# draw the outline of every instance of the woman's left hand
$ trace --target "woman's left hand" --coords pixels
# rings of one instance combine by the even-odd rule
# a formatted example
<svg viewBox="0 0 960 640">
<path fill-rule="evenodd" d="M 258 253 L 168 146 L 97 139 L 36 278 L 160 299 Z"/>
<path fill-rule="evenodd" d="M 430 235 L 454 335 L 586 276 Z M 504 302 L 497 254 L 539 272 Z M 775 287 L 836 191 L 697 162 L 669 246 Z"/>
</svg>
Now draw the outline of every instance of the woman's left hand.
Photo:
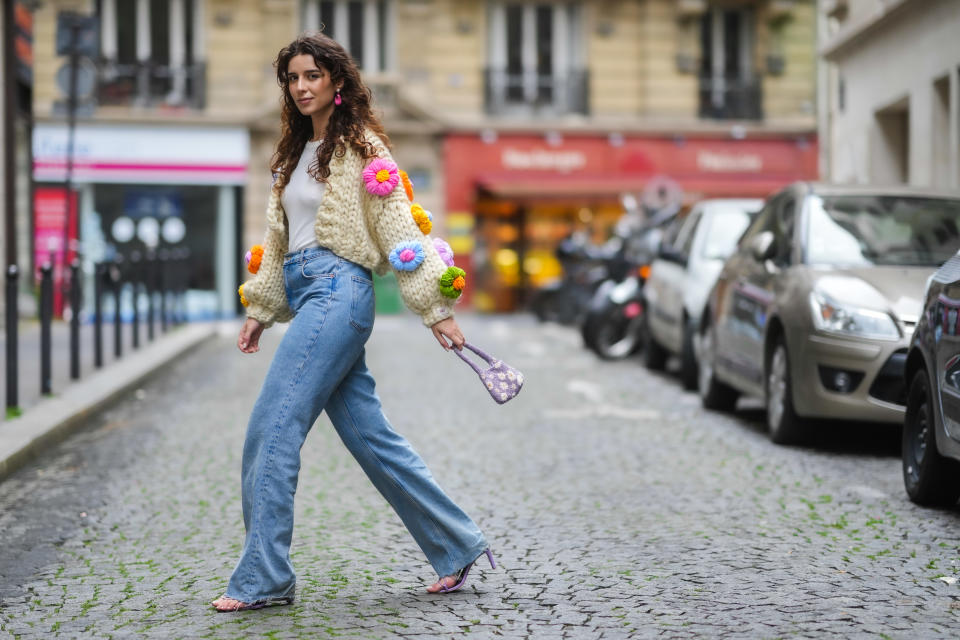
<svg viewBox="0 0 960 640">
<path fill-rule="evenodd" d="M 440 321 L 431 326 L 431 330 L 438 341 L 445 350 L 449 350 L 451 346 L 447 341 L 447 337 L 457 349 L 462 349 L 465 338 L 455 319 L 451 316 Z"/>
</svg>

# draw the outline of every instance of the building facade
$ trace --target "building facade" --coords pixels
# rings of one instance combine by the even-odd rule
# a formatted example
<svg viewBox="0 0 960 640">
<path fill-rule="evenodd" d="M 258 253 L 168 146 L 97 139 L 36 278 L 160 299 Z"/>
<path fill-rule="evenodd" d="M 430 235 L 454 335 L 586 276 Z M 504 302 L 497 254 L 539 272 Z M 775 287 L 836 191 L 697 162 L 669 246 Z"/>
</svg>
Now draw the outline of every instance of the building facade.
<svg viewBox="0 0 960 640">
<path fill-rule="evenodd" d="M 839 183 L 871 183 L 960 188 L 960 37 L 960 8 L 954 0 L 832 0 L 820 4 L 821 54 L 825 62 L 823 81 L 824 87 L 820 123 L 823 144 L 820 170 L 825 178 Z"/>
<path fill-rule="evenodd" d="M 74 179 L 78 186 L 79 234 L 88 254 L 144 248 L 139 227 L 160 228 L 160 245 L 166 220 L 179 217 L 194 261 L 197 306 L 222 314 L 233 310 L 243 248 L 261 240 L 270 179 L 269 160 L 279 129 L 279 93 L 271 63 L 279 49 L 300 31 L 322 28 L 350 50 L 370 84 L 392 140 L 397 161 L 412 176 L 418 201 L 434 213 L 437 228 L 448 235 L 462 266 L 476 275 L 468 303 L 485 310 L 515 309 L 526 291 L 558 273 L 552 249 L 572 229 L 585 226 L 600 240 L 621 214 L 624 195 L 642 196 L 644 189 L 668 176 L 683 189 L 687 201 L 709 195 L 763 195 L 793 179 L 814 177 L 816 171 L 815 64 L 816 8 L 811 0 L 338 0 L 50 0 L 36 12 L 35 173 L 38 187 L 64 180 L 64 97 L 55 76 L 66 60 L 54 53 L 57 13 L 70 9 L 96 16 L 101 31 L 94 63 L 96 81 L 76 133 Z"/>
</svg>

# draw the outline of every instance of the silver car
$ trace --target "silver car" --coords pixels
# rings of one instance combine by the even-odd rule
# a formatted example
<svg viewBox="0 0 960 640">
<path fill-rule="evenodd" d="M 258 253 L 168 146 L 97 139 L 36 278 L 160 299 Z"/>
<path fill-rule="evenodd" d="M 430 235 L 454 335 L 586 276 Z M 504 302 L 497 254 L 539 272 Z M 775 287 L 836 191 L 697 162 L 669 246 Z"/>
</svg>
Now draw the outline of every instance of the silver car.
<svg viewBox="0 0 960 640">
<path fill-rule="evenodd" d="M 906 188 L 844 187 L 797 182 L 770 198 L 743 236 L 737 250 L 725 264 L 710 297 L 700 325 L 700 395 L 706 408 L 731 407 L 740 393 L 765 399 L 769 434 L 780 444 L 801 438 L 805 417 L 817 417 L 902 423 L 906 393 L 903 377 L 908 345 L 922 308 L 922 297 L 927 278 L 960 248 L 960 200 L 955 193 Z"/>
<path fill-rule="evenodd" d="M 764 204 L 760 199 L 710 199 L 698 202 L 686 217 L 672 242 L 663 246 L 651 266 L 651 272 L 644 286 L 645 323 L 643 357 L 644 364 L 651 369 L 662 369 L 669 355 L 678 355 L 681 361 L 681 381 L 686 389 L 697 388 L 698 372 L 693 343 L 707 297 L 725 261 L 736 247 L 737 242 L 753 217 Z"/>
</svg>

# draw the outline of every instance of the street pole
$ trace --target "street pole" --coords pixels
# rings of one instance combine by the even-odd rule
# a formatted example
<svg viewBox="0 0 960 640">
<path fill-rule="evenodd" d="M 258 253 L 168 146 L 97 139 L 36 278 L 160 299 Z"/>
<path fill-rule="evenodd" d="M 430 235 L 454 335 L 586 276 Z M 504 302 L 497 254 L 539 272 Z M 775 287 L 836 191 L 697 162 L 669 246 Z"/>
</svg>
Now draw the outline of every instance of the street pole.
<svg viewBox="0 0 960 640">
<path fill-rule="evenodd" d="M 15 120 L 17 109 L 15 98 L 16 82 L 14 39 L 14 3 L 8 0 L 3 3 L 2 25 L 3 33 L 2 62 L 4 71 L 2 120 L 4 148 L 0 151 L 3 155 L 4 207 L 5 256 L 7 264 L 5 271 L 6 285 L 5 289 L 6 319 L 5 327 L 6 337 L 6 413 L 16 412 L 18 403 L 18 353 L 17 349 L 18 331 L 18 317 L 17 302 L 18 294 L 17 239 L 15 203 Z"/>
<path fill-rule="evenodd" d="M 65 210 L 61 262 L 61 308 L 65 307 L 68 298 L 67 293 L 68 289 L 67 276 L 70 224 L 73 185 L 74 151 L 77 102 L 77 82 L 79 59 L 79 40 L 78 35 L 80 27 L 79 16 L 75 15 L 70 24 L 70 38 L 69 73 L 67 109 L 68 136 L 67 140 L 65 186 Z M 71 280 L 69 284 L 71 288 L 78 285 Z M 71 308 L 71 313 L 77 313 L 76 309 Z"/>
</svg>

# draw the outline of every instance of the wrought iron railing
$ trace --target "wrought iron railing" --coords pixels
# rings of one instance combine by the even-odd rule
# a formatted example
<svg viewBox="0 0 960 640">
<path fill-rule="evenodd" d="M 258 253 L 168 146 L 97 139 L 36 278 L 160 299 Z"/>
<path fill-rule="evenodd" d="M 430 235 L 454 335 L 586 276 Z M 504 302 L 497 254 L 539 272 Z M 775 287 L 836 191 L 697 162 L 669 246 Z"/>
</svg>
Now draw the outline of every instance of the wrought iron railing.
<svg viewBox="0 0 960 640">
<path fill-rule="evenodd" d="M 700 118 L 760 120 L 763 118 L 762 103 L 762 83 L 759 74 L 749 78 L 730 76 L 715 76 L 701 75 L 699 89 Z"/>
<path fill-rule="evenodd" d="M 589 114 L 589 72 L 585 70 L 572 70 L 562 75 L 553 75 L 534 73 L 510 73 L 502 69 L 486 68 L 485 73 L 485 110 L 492 115 L 507 115 L 512 113 L 535 114 L 554 114 L 558 115 L 570 113 Z"/>
<path fill-rule="evenodd" d="M 185 107 L 198 110 L 204 108 L 206 95 L 205 79 L 206 65 L 201 63 L 180 67 L 173 67 L 148 63 L 126 64 L 117 64 L 110 61 L 102 61 L 98 66 L 97 101 L 99 105 L 130 105 L 148 107 L 162 106 Z"/>
</svg>

